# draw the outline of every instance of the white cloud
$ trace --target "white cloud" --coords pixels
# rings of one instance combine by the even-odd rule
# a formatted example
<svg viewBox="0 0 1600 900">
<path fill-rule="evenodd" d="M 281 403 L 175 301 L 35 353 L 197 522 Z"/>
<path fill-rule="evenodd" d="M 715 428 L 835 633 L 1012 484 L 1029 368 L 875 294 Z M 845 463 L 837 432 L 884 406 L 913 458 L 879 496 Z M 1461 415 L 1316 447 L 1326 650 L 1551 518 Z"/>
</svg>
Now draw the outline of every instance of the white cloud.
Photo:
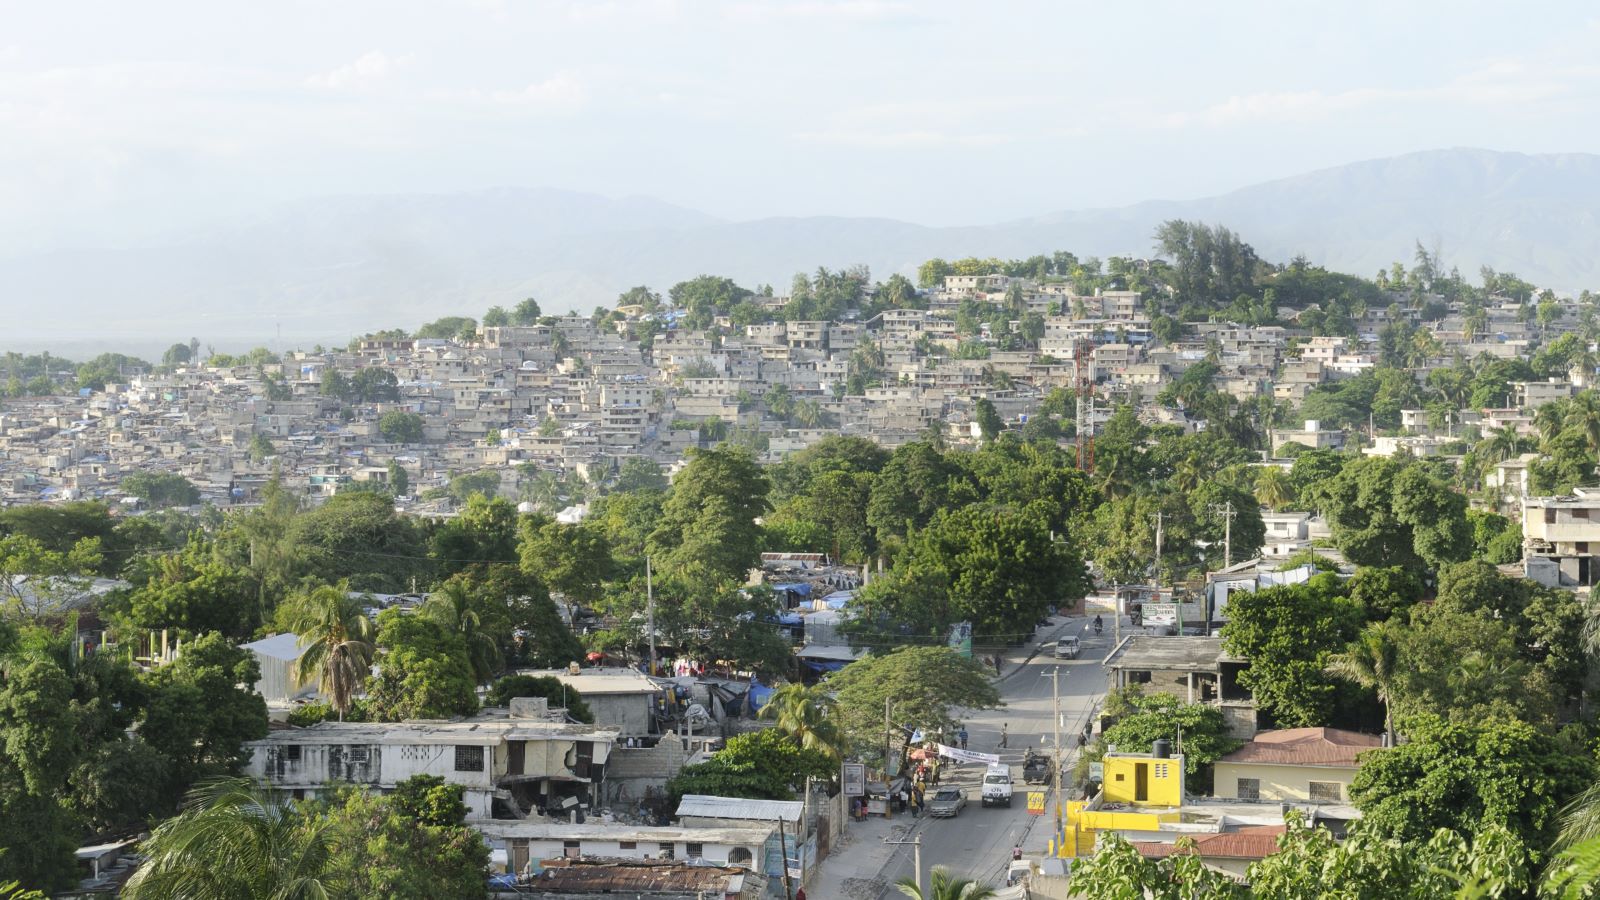
<svg viewBox="0 0 1600 900">
<path fill-rule="evenodd" d="M 745 20 L 767 20 L 790 19 L 855 21 L 873 21 L 898 19 L 913 15 L 915 11 L 911 3 L 900 0 L 798 0 L 794 2 L 778 2 L 735 2 L 725 7 L 726 14 L 731 18 Z"/>
<path fill-rule="evenodd" d="M 551 111 L 575 110 L 586 105 L 589 99 L 589 90 L 583 82 L 571 74 L 563 72 L 518 89 L 454 91 L 435 91 L 428 95 L 431 99 L 475 104 L 509 106 Z"/>
<path fill-rule="evenodd" d="M 875 132 L 867 130 L 840 130 L 799 132 L 792 136 L 797 140 L 815 143 L 881 149 L 941 147 L 990 147 L 1016 140 L 1015 135 L 1000 133 L 951 133 L 936 131 L 915 131 Z"/>
<path fill-rule="evenodd" d="M 392 57 L 377 50 L 366 53 L 352 62 L 329 71 L 309 76 L 304 83 L 309 87 L 334 91 L 367 89 L 388 78 L 401 69 L 410 64 L 413 59 L 411 55 Z"/>
</svg>

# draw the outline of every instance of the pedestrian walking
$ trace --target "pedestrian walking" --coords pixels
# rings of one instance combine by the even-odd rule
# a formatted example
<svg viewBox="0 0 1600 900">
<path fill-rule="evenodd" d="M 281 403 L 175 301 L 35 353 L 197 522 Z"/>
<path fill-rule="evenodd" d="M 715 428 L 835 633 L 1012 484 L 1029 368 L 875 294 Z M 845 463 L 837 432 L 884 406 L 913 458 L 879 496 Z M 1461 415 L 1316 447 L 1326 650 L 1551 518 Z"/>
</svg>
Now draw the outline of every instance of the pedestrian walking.
<svg viewBox="0 0 1600 900">
<path fill-rule="evenodd" d="M 1008 741 L 1008 723 L 1003 723 L 999 745 L 999 749 L 1006 749 Z"/>
<path fill-rule="evenodd" d="M 968 747 L 968 741 L 969 735 L 964 725 L 958 733 L 959 746 L 962 750 L 966 750 Z"/>
</svg>

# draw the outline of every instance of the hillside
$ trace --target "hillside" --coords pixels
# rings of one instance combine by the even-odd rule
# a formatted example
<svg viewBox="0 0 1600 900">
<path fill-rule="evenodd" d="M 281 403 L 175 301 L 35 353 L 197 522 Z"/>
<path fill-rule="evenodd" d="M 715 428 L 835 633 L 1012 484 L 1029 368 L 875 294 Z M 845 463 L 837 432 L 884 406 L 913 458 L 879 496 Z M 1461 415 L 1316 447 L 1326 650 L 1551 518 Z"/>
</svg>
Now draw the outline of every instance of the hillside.
<svg viewBox="0 0 1600 900">
<path fill-rule="evenodd" d="M 1471 276 L 1486 264 L 1565 291 L 1600 285 L 1600 155 L 1534 155 L 1473 150 L 1440 150 L 1345 165 L 1191 201 L 1154 201 L 1123 208 L 1073 211 L 987 226 L 933 228 L 887 219 L 814 217 L 732 222 L 646 198 L 615 199 L 565 191 L 509 189 L 464 194 L 329 198 L 300 203 L 250 222 L 230 223 L 157 247 L 72 249 L 0 261 L 0 302 L 7 311 L 9 344 L 126 343 L 195 334 L 220 346 L 267 341 L 281 330 L 284 343 L 335 341 L 379 327 L 408 326 L 454 311 L 477 315 L 486 306 L 535 294 L 552 310 L 609 304 L 622 289 L 641 283 L 660 288 L 707 271 L 782 288 L 794 272 L 866 262 L 878 274 L 909 272 L 929 256 L 1020 256 L 1066 248 L 1081 255 L 1148 255 L 1154 225 L 1175 216 L 1226 224 L 1274 261 L 1300 254 L 1336 269 L 1368 275 L 1398 258 L 1407 262 L 1416 239 Z"/>
</svg>

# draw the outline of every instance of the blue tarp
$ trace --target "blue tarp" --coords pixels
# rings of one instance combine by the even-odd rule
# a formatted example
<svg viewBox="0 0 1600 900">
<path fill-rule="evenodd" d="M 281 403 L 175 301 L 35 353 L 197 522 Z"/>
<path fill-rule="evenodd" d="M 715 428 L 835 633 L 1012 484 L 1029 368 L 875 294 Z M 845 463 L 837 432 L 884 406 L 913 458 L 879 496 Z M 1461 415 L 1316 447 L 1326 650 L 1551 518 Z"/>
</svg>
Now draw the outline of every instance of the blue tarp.
<svg viewBox="0 0 1600 900">
<path fill-rule="evenodd" d="M 855 591 L 837 591 L 824 597 L 823 601 L 828 609 L 843 609 L 855 598 Z"/>
<path fill-rule="evenodd" d="M 773 693 L 773 689 L 757 682 L 752 682 L 747 697 L 752 714 L 758 712 L 765 704 Z"/>
<path fill-rule="evenodd" d="M 844 668 L 848 663 L 842 661 L 822 660 L 800 659 L 801 663 L 809 670 L 820 674 L 838 671 Z"/>
<path fill-rule="evenodd" d="M 771 585 L 774 591 L 785 591 L 790 592 L 802 597 L 809 597 L 811 594 L 812 585 L 808 583 L 787 583 Z"/>
<path fill-rule="evenodd" d="M 784 612 L 777 615 L 773 620 L 781 625 L 790 626 L 796 626 L 803 624 L 803 619 L 799 614 L 791 612 Z"/>
</svg>

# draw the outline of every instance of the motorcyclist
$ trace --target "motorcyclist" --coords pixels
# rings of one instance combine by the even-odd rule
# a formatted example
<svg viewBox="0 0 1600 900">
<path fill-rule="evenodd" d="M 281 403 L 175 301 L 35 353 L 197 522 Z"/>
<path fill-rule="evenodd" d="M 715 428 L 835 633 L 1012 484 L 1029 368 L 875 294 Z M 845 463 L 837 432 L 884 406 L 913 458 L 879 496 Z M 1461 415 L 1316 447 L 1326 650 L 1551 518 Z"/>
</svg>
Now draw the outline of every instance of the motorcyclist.
<svg viewBox="0 0 1600 900">
<path fill-rule="evenodd" d="M 1097 634 L 1101 633 L 1103 630 L 1103 621 L 1101 616 L 1097 614 L 1093 623 L 1093 627 Z"/>
</svg>

